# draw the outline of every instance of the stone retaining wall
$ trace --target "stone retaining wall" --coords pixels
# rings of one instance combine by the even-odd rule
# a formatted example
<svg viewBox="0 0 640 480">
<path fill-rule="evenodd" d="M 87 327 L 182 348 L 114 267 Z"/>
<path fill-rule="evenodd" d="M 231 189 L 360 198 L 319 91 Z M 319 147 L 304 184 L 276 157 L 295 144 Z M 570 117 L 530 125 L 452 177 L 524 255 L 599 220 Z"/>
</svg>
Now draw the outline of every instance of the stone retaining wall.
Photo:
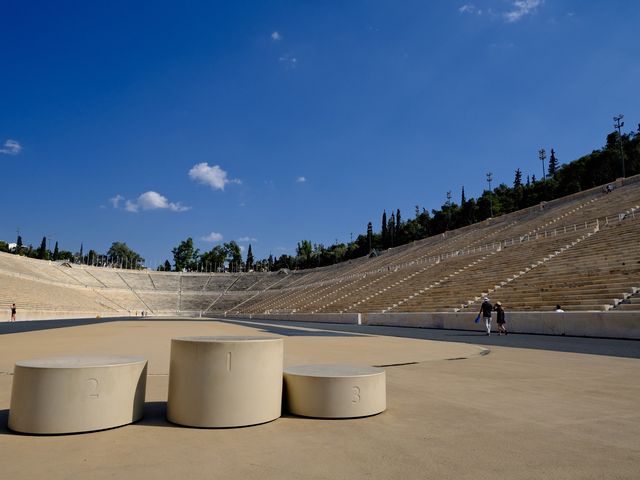
<svg viewBox="0 0 640 480">
<path fill-rule="evenodd" d="M 555 335 L 640 339 L 640 312 L 632 311 L 608 312 L 507 312 L 507 327 L 510 332 Z M 384 326 L 449 329 L 476 331 L 484 331 L 484 324 L 474 322 L 476 312 L 457 313 L 373 313 L 365 314 L 353 313 L 345 314 L 331 313 L 311 314 L 307 313 L 281 314 L 226 315 L 227 318 L 292 321 L 345 324 L 358 324 Z M 18 310 L 17 321 L 32 320 L 46 320 L 96 317 L 96 312 L 78 312 L 23 310 Z M 8 321 L 10 317 L 9 309 L 0 312 L 0 321 Z M 189 316 L 198 317 L 199 312 L 181 312 L 179 316 Z M 122 317 L 122 312 L 111 315 L 100 314 L 101 317 Z M 176 316 L 175 312 L 164 312 L 160 316 Z M 494 329 L 497 327 L 494 314 Z M 206 316 L 214 318 L 215 314 Z"/>
<path fill-rule="evenodd" d="M 549 312 L 508 312 L 506 317 L 508 330 L 515 333 L 524 333 L 597 337 L 640 339 L 640 312 L 622 312 L 567 312 L 563 313 Z M 367 314 L 362 322 L 369 325 L 405 326 L 410 327 L 453 329 L 484 331 L 484 325 L 474 323 L 477 312 L 468 312 L 464 313 L 433 313 L 415 314 L 411 313 L 381 314 Z M 494 314 L 493 325 L 497 327 Z"/>
<path fill-rule="evenodd" d="M 507 327 L 510 332 L 538 334 L 640 339 L 640 312 L 621 312 L 507 312 Z M 241 315 L 227 316 L 231 318 L 240 318 L 333 323 L 424 328 L 450 329 L 476 331 L 484 331 L 484 323 L 473 323 L 477 313 L 473 312 L 464 313 L 387 313 L 351 314 L 279 314 Z M 497 327 L 494 315 L 493 323 L 494 331 Z"/>
</svg>

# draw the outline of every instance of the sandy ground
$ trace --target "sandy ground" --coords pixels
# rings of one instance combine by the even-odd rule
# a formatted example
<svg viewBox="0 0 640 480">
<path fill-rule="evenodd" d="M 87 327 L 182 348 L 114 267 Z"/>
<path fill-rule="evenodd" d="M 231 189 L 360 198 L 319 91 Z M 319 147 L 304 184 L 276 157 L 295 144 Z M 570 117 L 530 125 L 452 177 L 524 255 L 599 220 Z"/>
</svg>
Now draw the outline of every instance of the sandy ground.
<svg viewBox="0 0 640 480">
<path fill-rule="evenodd" d="M 339 420 L 304 419 L 288 415 L 264 425 L 233 429 L 192 429 L 169 424 L 165 419 L 171 337 L 193 335 L 273 335 L 273 330 L 218 322 L 166 321 L 123 321 L 0 335 L 0 478 L 12 479 L 125 478 L 180 478 L 317 479 L 352 478 L 561 479 L 640 479 L 640 363 L 638 359 L 493 346 L 488 349 L 475 345 L 373 335 L 357 335 L 324 329 L 296 327 L 294 335 L 285 336 L 285 365 L 337 362 L 387 366 L 388 410 L 380 415 L 361 419 Z M 31 436 L 14 434 L 6 429 L 14 361 L 60 355 L 84 355 L 88 354 L 142 355 L 150 361 L 145 418 L 136 424 L 105 431 L 63 436 Z"/>
</svg>

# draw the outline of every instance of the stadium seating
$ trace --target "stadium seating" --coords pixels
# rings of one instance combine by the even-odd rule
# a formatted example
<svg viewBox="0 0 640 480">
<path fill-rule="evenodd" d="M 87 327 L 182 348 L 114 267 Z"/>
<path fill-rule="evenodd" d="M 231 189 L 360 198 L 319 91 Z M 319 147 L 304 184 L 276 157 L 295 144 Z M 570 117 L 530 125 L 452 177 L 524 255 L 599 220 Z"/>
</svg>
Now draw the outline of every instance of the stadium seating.
<svg viewBox="0 0 640 480">
<path fill-rule="evenodd" d="M 640 310 L 640 241 L 640 180 L 640 176 L 628 179 L 611 193 L 605 194 L 597 188 L 445 233 L 332 266 L 299 271 L 220 273 L 133 271 L 36 260 L 0 252 L 0 302 L 6 305 L 16 302 L 21 310 L 73 311 L 103 314 L 133 313 L 206 315 L 212 314 L 420 312 L 475 311 L 483 294 L 499 301 L 510 311 L 550 311 L 559 303 L 566 311 L 597 310 Z"/>
</svg>

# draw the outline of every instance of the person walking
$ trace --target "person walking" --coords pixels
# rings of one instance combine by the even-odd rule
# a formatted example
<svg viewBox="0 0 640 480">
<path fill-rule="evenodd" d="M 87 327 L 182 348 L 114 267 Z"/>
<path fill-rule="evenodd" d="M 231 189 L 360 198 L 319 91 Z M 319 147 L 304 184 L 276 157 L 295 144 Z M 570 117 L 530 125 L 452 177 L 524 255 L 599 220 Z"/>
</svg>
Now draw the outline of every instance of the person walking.
<svg viewBox="0 0 640 480">
<path fill-rule="evenodd" d="M 498 301 L 495 306 L 495 310 L 497 313 L 497 320 L 499 335 L 507 335 L 505 315 L 505 312 L 500 301 Z"/>
<path fill-rule="evenodd" d="M 16 312 L 17 312 L 16 308 L 16 304 L 14 302 L 11 307 L 11 317 L 10 321 L 16 321 Z"/>
<path fill-rule="evenodd" d="M 481 315 L 485 323 L 487 333 L 485 334 L 490 335 L 491 333 L 491 318 L 493 307 L 490 302 L 488 297 L 484 297 L 483 302 L 481 306 L 479 314 Z"/>
</svg>

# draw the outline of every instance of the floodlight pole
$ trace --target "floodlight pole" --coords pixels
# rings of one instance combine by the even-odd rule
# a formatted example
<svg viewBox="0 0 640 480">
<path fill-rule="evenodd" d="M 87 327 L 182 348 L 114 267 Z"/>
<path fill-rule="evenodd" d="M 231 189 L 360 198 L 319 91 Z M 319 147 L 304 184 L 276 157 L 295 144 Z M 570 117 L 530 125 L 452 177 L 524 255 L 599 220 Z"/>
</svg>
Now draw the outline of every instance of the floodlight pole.
<svg viewBox="0 0 640 480">
<path fill-rule="evenodd" d="M 546 180 L 546 178 L 544 162 L 546 158 L 546 152 L 544 148 L 541 148 L 538 153 L 539 153 L 539 159 L 541 160 L 542 164 L 543 180 Z"/>
<path fill-rule="evenodd" d="M 486 175 L 487 180 L 489 187 L 490 210 L 490 216 L 493 217 L 492 198 L 491 184 L 492 178 L 492 173 L 490 172 L 489 171 Z"/>
<path fill-rule="evenodd" d="M 625 173 L 624 154 L 622 144 L 621 128 L 624 126 L 624 122 L 620 122 L 624 117 L 623 113 L 613 117 L 614 122 L 614 126 L 618 131 L 619 135 L 618 139 L 620 155 L 622 166 L 622 178 L 625 178 Z"/>
</svg>

